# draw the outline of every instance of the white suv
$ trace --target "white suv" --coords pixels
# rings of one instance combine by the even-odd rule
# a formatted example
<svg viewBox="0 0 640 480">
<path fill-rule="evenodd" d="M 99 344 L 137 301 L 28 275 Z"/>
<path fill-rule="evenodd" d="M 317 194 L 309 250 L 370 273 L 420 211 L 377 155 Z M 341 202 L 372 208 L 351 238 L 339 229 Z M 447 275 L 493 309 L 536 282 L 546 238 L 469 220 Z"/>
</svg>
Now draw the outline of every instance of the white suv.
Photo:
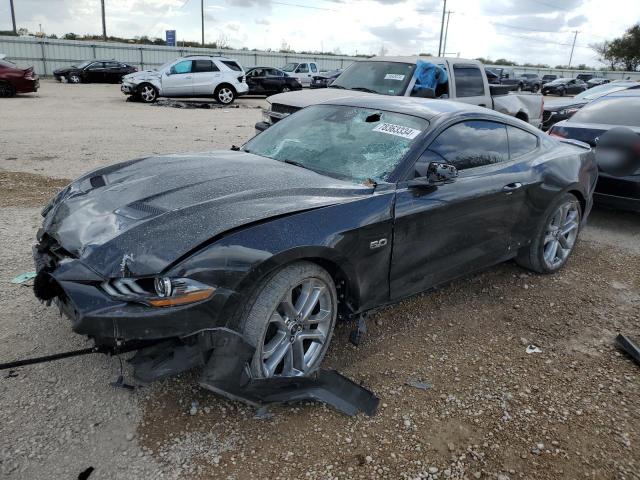
<svg viewBox="0 0 640 480">
<path fill-rule="evenodd" d="M 192 55 L 173 60 L 154 70 L 147 70 L 127 75 L 122 78 L 121 90 L 126 95 L 134 95 L 143 102 L 150 103 L 155 101 L 159 97 L 213 97 L 220 103 L 226 105 L 231 104 L 237 97 L 248 93 L 249 88 L 245 81 L 245 73 L 239 63 L 234 60 L 223 57 L 200 55 Z"/>
</svg>

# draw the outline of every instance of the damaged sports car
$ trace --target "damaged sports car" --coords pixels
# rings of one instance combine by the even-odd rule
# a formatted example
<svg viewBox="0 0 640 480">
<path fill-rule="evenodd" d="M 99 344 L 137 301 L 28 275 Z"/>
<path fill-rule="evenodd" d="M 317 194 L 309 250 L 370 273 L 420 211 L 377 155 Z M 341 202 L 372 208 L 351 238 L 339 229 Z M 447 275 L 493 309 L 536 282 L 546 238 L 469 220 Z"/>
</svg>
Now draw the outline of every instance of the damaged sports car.
<svg viewBox="0 0 640 480">
<path fill-rule="evenodd" d="M 369 96 L 343 99 L 301 109 L 232 151 L 156 156 L 132 160 L 93 171 L 64 188 L 43 210 L 44 221 L 33 252 L 38 272 L 33 289 L 41 301 L 54 301 L 70 320 L 74 331 L 92 338 L 97 345 L 140 346 L 134 362 L 140 376 L 152 380 L 204 365 L 204 378 L 220 357 L 230 335 L 249 347 L 245 370 L 251 378 L 304 377 L 318 369 L 329 346 L 336 321 L 358 318 L 364 313 L 451 280 L 510 259 L 533 271 L 552 274 L 566 264 L 590 210 L 598 171 L 589 145 L 550 137 L 520 120 L 485 109 L 443 100 Z M 224 349 L 226 357 L 235 355 L 234 347 Z"/>
</svg>

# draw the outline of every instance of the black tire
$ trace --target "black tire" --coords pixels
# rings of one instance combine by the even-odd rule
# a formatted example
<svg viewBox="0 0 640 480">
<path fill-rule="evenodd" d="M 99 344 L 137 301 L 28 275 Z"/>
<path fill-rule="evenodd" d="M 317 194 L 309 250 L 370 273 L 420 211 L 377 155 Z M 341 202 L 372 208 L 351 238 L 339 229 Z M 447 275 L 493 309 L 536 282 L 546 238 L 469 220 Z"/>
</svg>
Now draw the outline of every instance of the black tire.
<svg viewBox="0 0 640 480">
<path fill-rule="evenodd" d="M 12 84 L 6 81 L 0 81 L 0 97 L 7 98 L 15 96 L 16 92 L 15 89 Z"/>
<path fill-rule="evenodd" d="M 519 83 L 521 84 L 518 84 L 516 91 L 519 92 L 521 92 L 523 89 L 523 84 Z"/>
<path fill-rule="evenodd" d="M 558 96 L 562 97 L 564 96 L 566 92 L 565 89 L 559 89 L 558 92 Z"/>
<path fill-rule="evenodd" d="M 540 86 L 538 84 L 534 84 L 533 89 L 532 87 L 532 92 L 535 93 L 536 93 L 540 90 Z"/>
<path fill-rule="evenodd" d="M 286 295 L 302 283 L 308 280 L 322 283 L 328 287 L 327 296 L 330 300 L 333 307 L 327 324 L 322 327 L 326 330 L 324 342 L 320 345 L 314 346 L 313 361 L 303 375 L 309 375 L 319 368 L 330 343 L 337 316 L 337 294 L 333 280 L 326 270 L 311 262 L 301 261 L 284 267 L 265 279 L 258 287 L 248 303 L 242 322 L 242 331 L 247 341 L 256 348 L 256 352 L 251 362 L 251 371 L 253 376 L 257 378 L 269 377 L 263 369 L 263 358 L 261 354 L 265 341 L 269 342 L 273 337 L 267 338 L 267 335 L 273 335 L 274 325 L 271 320 L 280 307 L 281 303 Z M 274 368 L 274 375 L 284 375 L 280 373 Z M 286 354 L 281 362 L 283 370 Z M 289 333 L 283 334 L 288 338 Z"/>
<path fill-rule="evenodd" d="M 77 74 L 71 74 L 68 78 L 67 83 L 77 84 L 82 83 L 82 78 Z"/>
<path fill-rule="evenodd" d="M 535 231 L 534 237 L 529 245 L 521 249 L 516 261 L 520 266 L 536 272 L 546 274 L 555 272 L 559 270 L 565 265 L 574 249 L 579 235 L 582 212 L 581 204 L 574 194 L 564 193 L 556 198 L 547 209 Z M 563 261 L 551 267 L 545 260 L 545 239 L 549 236 L 548 227 L 557 213 L 561 206 L 568 204 L 577 207 L 577 225 L 576 236 L 570 250 Z"/>
<path fill-rule="evenodd" d="M 214 97 L 217 102 L 223 105 L 231 105 L 234 101 L 237 95 L 237 93 L 231 85 L 227 84 L 221 84 L 215 89 L 214 93 Z"/>
<path fill-rule="evenodd" d="M 144 83 L 139 85 L 137 89 L 137 98 L 141 101 L 145 103 L 152 103 L 156 101 L 158 97 L 158 91 L 154 86 L 149 83 Z"/>
</svg>

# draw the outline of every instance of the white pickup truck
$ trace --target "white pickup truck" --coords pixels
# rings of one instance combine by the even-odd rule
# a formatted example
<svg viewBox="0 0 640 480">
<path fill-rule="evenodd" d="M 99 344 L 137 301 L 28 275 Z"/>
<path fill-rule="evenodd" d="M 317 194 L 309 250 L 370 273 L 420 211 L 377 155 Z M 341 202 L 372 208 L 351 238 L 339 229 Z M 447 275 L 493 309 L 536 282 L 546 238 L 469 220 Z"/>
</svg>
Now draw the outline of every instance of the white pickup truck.
<svg viewBox="0 0 640 480">
<path fill-rule="evenodd" d="M 263 122 L 256 123 L 256 129 L 260 131 L 284 117 L 306 106 L 349 96 L 377 94 L 401 96 L 425 96 L 416 85 L 416 69 L 419 60 L 439 66 L 447 72 L 448 80 L 433 89 L 431 98 L 443 98 L 485 107 L 519 118 L 537 127 L 541 126 L 543 106 L 543 97 L 539 94 L 507 92 L 509 87 L 498 85 L 489 85 L 483 65 L 479 61 L 456 58 L 412 57 L 379 57 L 354 62 L 326 89 L 307 90 L 278 94 L 268 98 L 269 108 L 263 112 Z"/>
</svg>

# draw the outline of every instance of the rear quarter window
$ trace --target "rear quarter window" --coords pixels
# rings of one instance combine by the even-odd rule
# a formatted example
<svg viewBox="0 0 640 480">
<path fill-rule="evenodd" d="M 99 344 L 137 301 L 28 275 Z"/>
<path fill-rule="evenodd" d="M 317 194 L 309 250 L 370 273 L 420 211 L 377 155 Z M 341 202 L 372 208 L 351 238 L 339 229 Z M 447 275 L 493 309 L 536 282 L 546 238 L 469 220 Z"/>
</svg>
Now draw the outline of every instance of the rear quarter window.
<svg viewBox="0 0 640 480">
<path fill-rule="evenodd" d="M 241 66 L 237 63 L 233 61 L 226 60 L 222 60 L 221 63 L 223 63 L 225 65 L 230 69 L 234 71 L 242 71 L 242 70 Z"/>
<path fill-rule="evenodd" d="M 508 140 L 509 144 L 510 158 L 513 159 L 523 156 L 535 150 L 538 145 L 538 137 L 519 128 L 508 125 L 507 130 Z"/>
</svg>

